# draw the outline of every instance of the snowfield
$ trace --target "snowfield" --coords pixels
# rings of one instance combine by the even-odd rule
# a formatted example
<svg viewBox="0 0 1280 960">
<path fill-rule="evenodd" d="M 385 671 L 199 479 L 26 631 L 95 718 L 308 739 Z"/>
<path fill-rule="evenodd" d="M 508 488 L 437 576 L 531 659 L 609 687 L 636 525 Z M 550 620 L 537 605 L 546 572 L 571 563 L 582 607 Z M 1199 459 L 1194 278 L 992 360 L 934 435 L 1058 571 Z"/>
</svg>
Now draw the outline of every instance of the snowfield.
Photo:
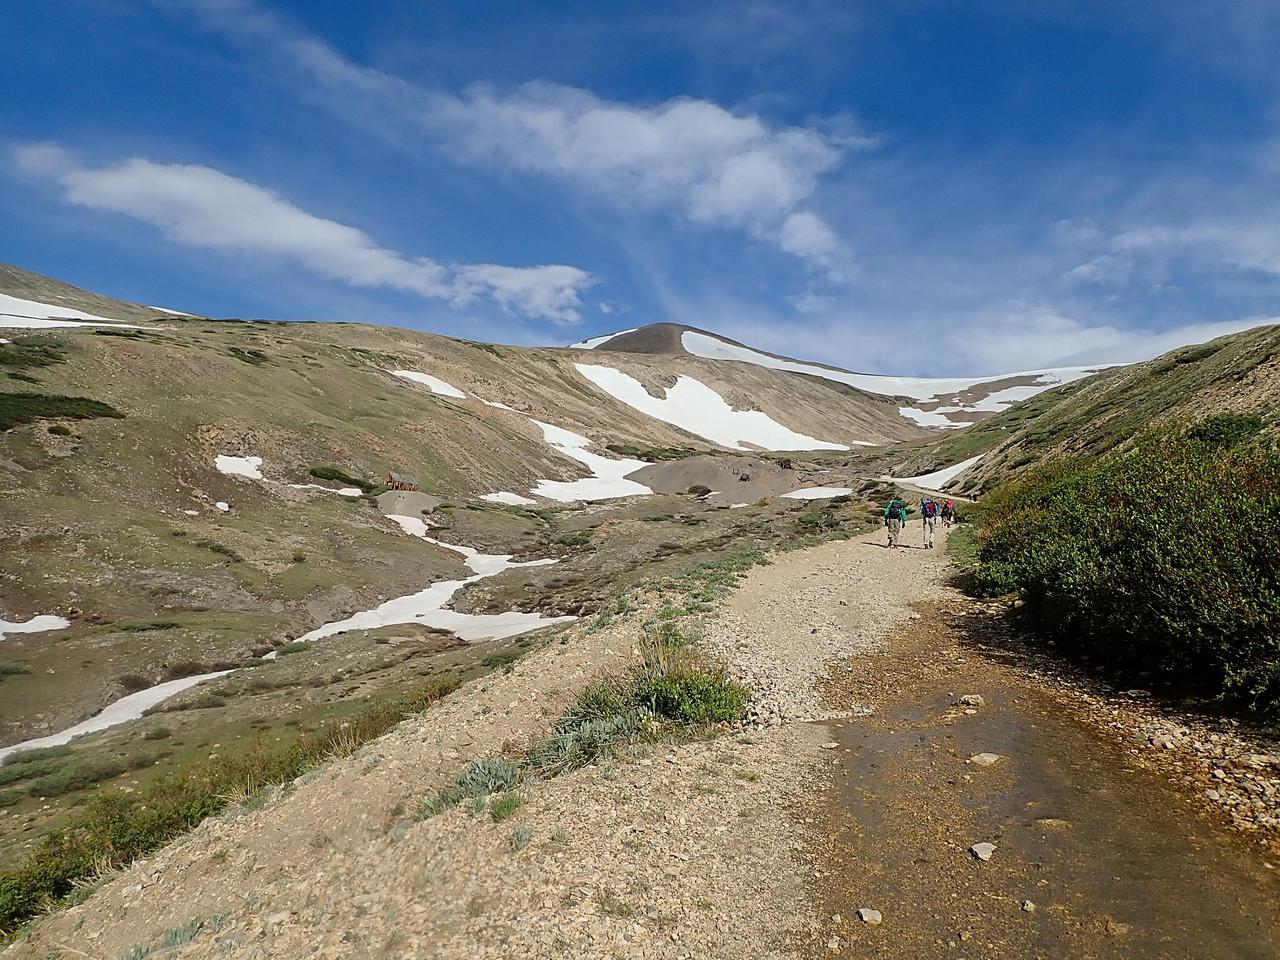
<svg viewBox="0 0 1280 960">
<path fill-rule="evenodd" d="M 638 380 L 611 367 L 575 363 L 575 367 L 590 382 L 614 398 L 654 418 L 682 428 L 695 435 L 735 450 L 750 449 L 743 444 L 770 451 L 804 450 L 848 450 L 847 446 L 820 440 L 796 432 L 778 423 L 761 411 L 735 411 L 719 394 L 692 377 L 681 375 L 662 399 L 652 396 Z"/>
<path fill-rule="evenodd" d="M 54 615 L 37 615 L 24 622 L 14 622 L 0 618 L 0 642 L 9 634 L 34 633 L 63 629 L 71 626 L 70 621 L 65 618 Z"/>
<path fill-rule="evenodd" d="M 941 491 L 944 487 L 983 458 L 983 453 L 949 467 L 926 474 L 912 477 L 888 477 L 882 478 L 910 484 L 929 490 Z"/>
<path fill-rule="evenodd" d="M 358 497 L 362 495 L 362 489 L 353 487 L 332 488 L 317 484 L 310 483 L 300 484 L 294 483 L 286 485 L 293 489 L 309 490 L 310 489 L 318 490 L 346 497 Z"/>
<path fill-rule="evenodd" d="M 391 516 L 405 531 L 434 545 L 461 554 L 474 575 L 465 579 L 438 582 L 417 593 L 393 599 L 340 621 L 325 624 L 298 638 L 298 642 L 308 642 L 352 630 L 371 629 L 393 624 L 414 623 L 451 631 L 462 640 L 502 639 L 563 622 L 577 620 L 574 616 L 547 617 L 540 614 L 514 611 L 498 614 L 468 614 L 446 609 L 446 605 L 461 587 L 512 568 L 539 566 L 557 563 L 555 557 L 516 563 L 510 555 L 488 555 L 466 546 L 451 545 L 426 537 L 426 525 L 415 517 Z M 61 732 L 0 748 L 0 763 L 9 755 L 25 750 L 65 744 L 77 737 L 140 718 L 149 709 L 179 693 L 204 682 L 233 673 L 235 668 L 171 680 L 121 698 L 90 718 Z M 0 639 L 4 632 L 33 632 L 37 629 L 59 629 L 71 624 L 59 617 L 37 617 L 18 625 L 0 619 Z M 277 659 L 274 651 L 263 659 Z M 49 625 L 31 626 L 41 621 Z"/>
<path fill-rule="evenodd" d="M 226 475 L 255 480 L 265 480 L 260 469 L 263 463 L 263 458 L 259 456 L 252 456 L 240 457 L 225 455 L 217 455 L 215 459 L 215 465 L 218 471 Z"/>
<path fill-rule="evenodd" d="M 1078 380 L 1099 371 L 1107 366 L 1051 368 L 979 377 L 945 378 L 915 378 L 855 373 L 802 362 L 777 358 L 700 333 L 685 331 L 682 335 L 682 345 L 690 354 L 707 359 L 741 361 L 776 370 L 805 374 L 841 383 L 869 392 L 892 397 L 905 396 L 919 401 L 930 402 L 988 383 L 1013 377 L 1037 377 L 1035 384 L 1004 389 L 970 403 L 945 406 L 929 411 L 910 406 L 900 408 L 900 413 L 923 426 L 955 428 L 966 425 L 948 419 L 942 414 L 975 411 L 999 412 L 1018 400 L 1026 399 L 1052 387 Z"/>
<path fill-rule="evenodd" d="M 636 332 L 639 328 L 632 328 L 605 335 L 591 338 L 569 345 L 569 349 L 596 349 L 601 347 L 614 338 L 627 334 Z"/>
<path fill-rule="evenodd" d="M 467 395 L 457 388 L 442 380 L 431 375 L 415 371 L 401 370 L 391 370 L 392 375 L 426 386 L 432 393 L 456 399 L 466 399 Z"/>
<path fill-rule="evenodd" d="M 0 327 L 9 328 L 42 329 L 71 328 L 89 326 L 106 325 L 142 329 L 137 325 L 124 323 L 70 308 L 28 300 L 0 293 Z"/>
</svg>

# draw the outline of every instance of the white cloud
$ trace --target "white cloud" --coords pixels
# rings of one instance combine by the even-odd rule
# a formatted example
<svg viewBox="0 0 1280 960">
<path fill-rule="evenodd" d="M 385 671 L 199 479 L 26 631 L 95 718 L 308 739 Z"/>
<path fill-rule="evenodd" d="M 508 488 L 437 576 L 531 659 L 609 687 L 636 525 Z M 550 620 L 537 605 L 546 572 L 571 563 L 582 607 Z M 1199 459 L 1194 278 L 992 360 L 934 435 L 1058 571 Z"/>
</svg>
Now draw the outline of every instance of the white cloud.
<svg viewBox="0 0 1280 960">
<path fill-rule="evenodd" d="M 462 163 L 483 162 L 566 181 L 621 205 L 636 203 L 673 210 L 695 222 L 743 230 L 828 269 L 841 241 L 817 215 L 800 209 L 813 195 L 820 177 L 838 165 L 847 153 L 874 145 L 873 138 L 852 133 L 853 120 L 843 116 L 807 127 L 775 127 L 756 115 L 736 113 L 708 100 L 679 98 L 649 106 L 607 101 L 579 88 L 534 82 L 505 94 L 481 85 L 458 95 L 422 89 L 388 74 L 354 64 L 299 27 L 245 0 L 183 0 L 208 26 L 260 49 L 271 68 L 292 70 L 292 86 L 300 97 L 319 101 L 346 121 L 374 128 L 391 140 L 423 134 L 441 141 L 446 152 Z"/>
<path fill-rule="evenodd" d="M 1233 222 L 1206 220 L 1179 227 L 1156 226 L 1134 229 L 1118 234 L 1113 245 L 1121 251 L 1147 251 L 1176 248 L 1192 250 L 1209 259 L 1214 259 L 1245 269 L 1280 275 L 1280 237 L 1275 228 L 1275 216 L 1269 215 L 1258 220 L 1242 217 Z"/>
<path fill-rule="evenodd" d="M 1003 316 L 982 318 L 971 324 L 965 324 L 947 339 L 947 352 L 961 360 L 964 368 L 981 372 L 996 372 L 1099 363 L 1126 363 L 1149 359 L 1181 346 L 1202 342 L 1264 324 L 1277 322 L 1275 318 L 1251 317 L 1228 321 L 1185 324 L 1163 330 L 1144 328 L 1121 328 L 1109 323 L 1090 323 L 1073 318 L 1046 307 L 1013 308 Z"/>
<path fill-rule="evenodd" d="M 410 257 L 380 246 L 363 230 L 310 214 L 270 190 L 205 166 L 157 163 L 137 158 L 98 168 L 82 166 L 66 150 L 50 145 L 30 145 L 14 150 L 18 167 L 61 184 L 65 201 L 93 209 L 121 213 L 151 224 L 178 242 L 235 254 L 274 256 L 298 264 L 309 271 L 359 287 L 395 289 L 460 305 L 486 295 L 507 311 L 568 324 L 579 320 L 580 292 L 594 283 L 589 272 L 563 265 L 512 267 L 492 265 L 445 265 L 425 257 Z"/>
</svg>

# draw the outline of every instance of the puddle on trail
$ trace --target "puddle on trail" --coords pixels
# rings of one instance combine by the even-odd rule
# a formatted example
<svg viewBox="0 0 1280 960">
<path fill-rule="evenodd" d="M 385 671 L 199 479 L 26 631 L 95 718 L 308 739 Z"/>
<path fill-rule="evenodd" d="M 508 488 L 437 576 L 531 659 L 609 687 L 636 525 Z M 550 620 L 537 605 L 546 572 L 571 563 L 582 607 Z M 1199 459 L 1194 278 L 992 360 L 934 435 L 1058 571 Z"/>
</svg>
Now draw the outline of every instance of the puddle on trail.
<svg viewBox="0 0 1280 960">
<path fill-rule="evenodd" d="M 827 865 L 838 873 L 827 906 L 849 918 L 863 905 L 882 910 L 885 922 L 875 929 L 845 922 L 840 930 L 851 956 L 922 957 L 1168 958 L 1280 958 L 1280 877 L 1245 840 L 1208 822 L 1158 776 L 1134 767 L 1124 748 L 1070 716 L 1046 694 L 987 663 L 979 673 L 971 665 L 957 674 L 929 678 L 912 705 L 890 704 L 872 718 L 834 726 L 846 779 L 838 773 L 828 812 L 833 832 Z M 968 717 L 955 707 L 955 694 L 980 693 L 987 705 Z M 998 847 L 990 863 L 976 861 L 967 848 L 983 840 Z M 1005 758 L 987 769 L 964 762 L 982 751 Z M 1033 913 L 1021 909 L 1025 899 L 1036 904 Z"/>
</svg>

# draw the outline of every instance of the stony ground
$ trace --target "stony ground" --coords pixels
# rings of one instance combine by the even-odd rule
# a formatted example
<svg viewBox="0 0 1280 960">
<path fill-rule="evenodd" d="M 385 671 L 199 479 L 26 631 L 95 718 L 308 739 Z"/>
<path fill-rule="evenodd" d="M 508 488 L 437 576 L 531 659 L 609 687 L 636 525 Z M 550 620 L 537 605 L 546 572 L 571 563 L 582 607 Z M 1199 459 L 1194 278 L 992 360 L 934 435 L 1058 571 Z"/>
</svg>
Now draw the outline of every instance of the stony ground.
<svg viewBox="0 0 1280 960">
<path fill-rule="evenodd" d="M 503 822 L 462 807 L 420 822 L 413 816 L 422 797 L 445 783 L 471 757 L 513 752 L 548 728 L 583 684 L 634 664 L 643 613 L 594 631 L 584 623 L 503 674 L 461 689 L 425 715 L 250 810 L 209 821 L 188 838 L 112 879 L 85 903 L 43 921 L 9 950 L 14 957 L 441 957 L 761 958 L 802 957 L 1275 957 L 1280 887 L 1257 845 L 1195 811 L 1204 796 L 1145 767 L 1141 757 L 1177 754 L 1111 709 L 987 640 L 990 630 L 950 587 L 944 550 L 885 550 L 878 535 L 781 554 L 753 572 L 700 626 L 701 643 L 755 690 L 751 726 L 694 743 L 651 748 L 524 789 L 524 804 Z M 970 851 L 974 843 L 992 843 L 990 862 Z"/>
</svg>

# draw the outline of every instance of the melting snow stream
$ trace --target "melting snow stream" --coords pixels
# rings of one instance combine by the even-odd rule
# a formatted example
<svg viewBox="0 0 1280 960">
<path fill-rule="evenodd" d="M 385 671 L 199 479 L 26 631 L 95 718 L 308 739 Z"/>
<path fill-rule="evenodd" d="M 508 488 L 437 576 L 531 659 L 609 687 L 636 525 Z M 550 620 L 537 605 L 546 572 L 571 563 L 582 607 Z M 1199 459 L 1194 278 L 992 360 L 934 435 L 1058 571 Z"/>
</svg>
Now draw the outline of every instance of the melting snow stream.
<svg viewBox="0 0 1280 960">
<path fill-rule="evenodd" d="M 418 518 L 391 516 L 406 532 L 442 548 L 462 554 L 473 575 L 463 579 L 437 582 L 418 592 L 389 600 L 369 610 L 359 612 L 346 619 L 325 624 L 299 637 L 298 642 L 309 642 L 353 630 L 367 630 L 389 625 L 413 623 L 450 631 L 463 640 L 503 639 L 544 627 L 574 620 L 573 616 L 548 617 L 537 613 L 513 611 L 497 614 L 467 614 L 448 609 L 447 604 L 464 586 L 513 568 L 540 566 L 559 562 L 555 557 L 518 563 L 509 555 L 487 555 L 468 547 L 443 543 L 426 536 L 427 526 Z M 230 669 L 165 682 L 119 699 L 88 719 L 57 733 L 0 748 L 0 762 L 10 755 L 25 750 L 66 744 L 77 737 L 140 718 L 146 711 L 173 696 L 203 682 L 236 672 Z M 263 659 L 276 659 L 273 651 Z"/>
</svg>

